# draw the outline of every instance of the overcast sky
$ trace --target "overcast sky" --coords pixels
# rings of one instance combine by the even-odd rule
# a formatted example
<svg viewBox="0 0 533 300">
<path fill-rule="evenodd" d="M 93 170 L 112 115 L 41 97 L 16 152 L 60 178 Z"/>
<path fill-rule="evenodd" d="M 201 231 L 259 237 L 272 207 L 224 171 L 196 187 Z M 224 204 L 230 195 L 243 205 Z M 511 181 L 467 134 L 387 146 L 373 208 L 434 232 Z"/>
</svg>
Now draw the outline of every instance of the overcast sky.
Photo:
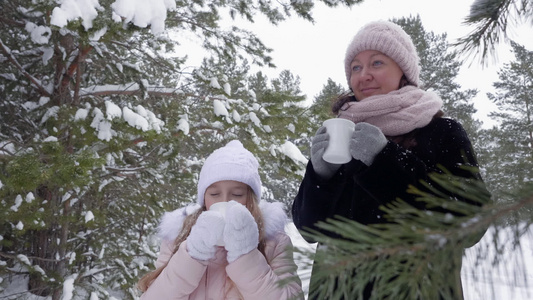
<svg viewBox="0 0 533 300">
<path fill-rule="evenodd" d="M 346 87 L 347 86 L 343 63 L 345 50 L 349 42 L 361 26 L 372 20 L 406 17 L 419 15 L 426 30 L 435 32 L 436 34 L 447 33 L 449 43 L 469 33 L 471 29 L 461 24 L 468 14 L 473 1 L 457 0 L 438 1 L 432 0 L 367 0 L 361 5 L 357 5 L 351 8 L 341 7 L 333 9 L 317 2 L 313 15 L 316 22 L 312 24 L 306 21 L 294 18 L 275 27 L 259 19 L 252 28 L 267 45 L 274 49 L 273 56 L 278 69 L 268 73 L 270 78 L 276 77 L 282 69 L 288 69 L 294 74 L 300 76 L 302 90 L 311 100 L 318 94 L 329 77 Z M 496 108 L 486 99 L 486 92 L 491 91 L 492 83 L 498 79 L 497 71 L 504 62 L 508 62 L 512 55 L 507 44 L 499 47 L 498 62 L 491 61 L 489 66 L 482 69 L 476 59 L 470 66 L 465 64 L 461 69 L 458 81 L 464 88 L 478 88 L 480 92 L 474 101 L 481 116 Z M 512 29 L 509 36 L 533 51 L 533 27 L 528 24 Z"/>
<path fill-rule="evenodd" d="M 266 22 L 264 17 L 256 16 L 254 24 L 246 24 L 247 28 L 254 31 L 266 45 L 274 50 L 272 54 L 277 69 L 260 69 L 271 79 L 276 78 L 282 70 L 287 69 L 301 78 L 301 90 L 312 100 L 318 94 L 329 77 L 346 88 L 347 86 L 343 63 L 346 47 L 360 27 L 370 21 L 382 19 L 383 20 L 420 15 L 424 28 L 437 34 L 447 33 L 449 43 L 470 33 L 471 29 L 461 24 L 468 14 L 473 1 L 457 0 L 438 1 L 432 0 L 365 0 L 363 4 L 348 8 L 344 7 L 330 8 L 317 1 L 313 10 L 314 24 L 294 16 L 276 27 Z M 471 60 L 472 64 L 463 66 L 457 81 L 464 88 L 476 88 L 481 91 L 475 99 L 475 106 L 479 111 L 478 118 L 496 108 L 487 100 L 486 93 L 492 90 L 492 83 L 498 79 L 497 71 L 504 62 L 508 62 L 512 55 L 507 44 L 498 48 L 498 62 L 490 61 L 490 65 L 482 69 L 477 60 Z M 528 24 L 518 27 L 511 27 L 510 37 L 533 51 L 533 26 Z"/>
</svg>

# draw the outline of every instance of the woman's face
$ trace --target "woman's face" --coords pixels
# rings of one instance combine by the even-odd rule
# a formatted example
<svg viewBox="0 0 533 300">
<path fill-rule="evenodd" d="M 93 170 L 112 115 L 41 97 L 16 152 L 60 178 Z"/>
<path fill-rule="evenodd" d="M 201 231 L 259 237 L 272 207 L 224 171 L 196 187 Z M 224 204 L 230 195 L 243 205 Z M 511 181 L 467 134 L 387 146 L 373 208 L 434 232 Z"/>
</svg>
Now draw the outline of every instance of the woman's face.
<svg viewBox="0 0 533 300">
<path fill-rule="evenodd" d="M 208 211 L 212 204 L 219 202 L 227 202 L 231 200 L 235 200 L 243 205 L 246 205 L 248 189 L 248 185 L 237 181 L 225 180 L 227 181 L 219 181 L 212 184 L 207 188 L 204 197 L 206 208 Z"/>
<path fill-rule="evenodd" d="M 402 71 L 395 61 L 381 52 L 374 50 L 367 50 L 361 52 L 355 56 L 351 63 L 351 69 L 350 86 L 357 100 L 362 100 L 370 96 L 375 95 L 386 94 L 392 91 L 399 89 L 401 79 L 403 75 Z"/>
</svg>

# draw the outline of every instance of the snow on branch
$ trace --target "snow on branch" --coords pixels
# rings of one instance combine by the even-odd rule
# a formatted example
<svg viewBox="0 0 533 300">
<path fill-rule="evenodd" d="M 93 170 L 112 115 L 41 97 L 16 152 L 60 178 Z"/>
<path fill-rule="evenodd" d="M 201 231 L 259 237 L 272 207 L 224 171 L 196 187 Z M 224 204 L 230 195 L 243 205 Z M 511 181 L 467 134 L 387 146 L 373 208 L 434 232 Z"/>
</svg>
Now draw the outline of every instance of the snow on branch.
<svg viewBox="0 0 533 300">
<path fill-rule="evenodd" d="M 151 95 L 158 96 L 168 96 L 176 94 L 180 94 L 183 92 L 178 89 L 153 86 L 146 86 L 142 88 L 139 84 L 135 83 L 123 85 L 101 85 L 84 88 L 80 89 L 80 96 L 94 96 L 117 95 L 130 95 L 145 92 Z"/>
<path fill-rule="evenodd" d="M 32 83 L 42 94 L 43 95 L 47 96 L 51 96 L 51 91 L 49 91 L 41 84 L 40 80 L 39 80 L 27 72 L 20 64 L 12 54 L 10 49 L 5 45 L 1 39 L 0 40 L 0 47 L 2 51 L 4 54 L 8 59 L 25 77 L 29 79 Z"/>
<path fill-rule="evenodd" d="M 143 28 L 150 26 L 150 30 L 155 34 L 162 33 L 165 29 L 165 21 L 167 17 L 167 10 L 176 10 L 176 5 L 175 1 L 165 0 L 117 0 L 110 5 L 113 10 L 111 18 L 116 22 L 132 23 L 136 26 Z M 50 24 L 63 28 L 67 26 L 69 22 L 80 20 L 85 30 L 90 30 L 93 26 L 93 22 L 97 17 L 100 11 L 104 11 L 103 7 L 95 0 L 76 1 L 72 0 L 63 0 L 60 5 L 54 8 L 50 17 Z"/>
</svg>

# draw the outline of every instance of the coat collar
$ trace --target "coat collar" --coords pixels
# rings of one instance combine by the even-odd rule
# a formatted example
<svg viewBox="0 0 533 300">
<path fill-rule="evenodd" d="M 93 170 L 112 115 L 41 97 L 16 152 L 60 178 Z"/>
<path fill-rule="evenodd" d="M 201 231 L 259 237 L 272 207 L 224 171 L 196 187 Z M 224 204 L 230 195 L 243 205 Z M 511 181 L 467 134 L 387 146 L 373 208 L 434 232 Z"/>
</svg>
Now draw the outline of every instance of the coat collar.
<svg viewBox="0 0 533 300">
<path fill-rule="evenodd" d="M 181 230 L 184 221 L 187 216 L 195 212 L 199 209 L 201 209 L 200 205 L 195 203 L 184 207 L 179 208 L 173 211 L 164 213 L 164 214 L 158 227 L 158 237 L 165 240 L 175 240 Z M 287 217 L 283 209 L 283 204 L 279 202 L 271 202 L 261 201 L 259 205 L 263 217 L 265 232 L 265 237 L 268 239 L 272 238 L 279 232 L 284 232 L 285 226 L 287 222 Z"/>
</svg>

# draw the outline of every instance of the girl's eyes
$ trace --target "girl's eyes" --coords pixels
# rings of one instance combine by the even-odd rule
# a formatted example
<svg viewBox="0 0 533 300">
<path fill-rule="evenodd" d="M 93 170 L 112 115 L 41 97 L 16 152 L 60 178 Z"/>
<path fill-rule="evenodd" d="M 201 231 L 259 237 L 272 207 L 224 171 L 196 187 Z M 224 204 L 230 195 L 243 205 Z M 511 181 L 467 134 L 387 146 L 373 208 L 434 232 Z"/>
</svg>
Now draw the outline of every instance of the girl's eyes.
<svg viewBox="0 0 533 300">
<path fill-rule="evenodd" d="M 215 197 L 220 195 L 220 193 L 210 193 L 208 194 L 212 197 Z M 232 194 L 232 196 L 237 197 L 242 197 L 245 195 L 243 194 Z"/>
<path fill-rule="evenodd" d="M 372 63 L 373 66 L 378 66 L 383 64 L 383 62 L 378 60 L 373 62 Z"/>
<path fill-rule="evenodd" d="M 361 66 L 357 65 L 356 65 L 352 67 L 352 71 L 355 72 L 359 72 L 357 71 L 361 70 Z"/>
</svg>

